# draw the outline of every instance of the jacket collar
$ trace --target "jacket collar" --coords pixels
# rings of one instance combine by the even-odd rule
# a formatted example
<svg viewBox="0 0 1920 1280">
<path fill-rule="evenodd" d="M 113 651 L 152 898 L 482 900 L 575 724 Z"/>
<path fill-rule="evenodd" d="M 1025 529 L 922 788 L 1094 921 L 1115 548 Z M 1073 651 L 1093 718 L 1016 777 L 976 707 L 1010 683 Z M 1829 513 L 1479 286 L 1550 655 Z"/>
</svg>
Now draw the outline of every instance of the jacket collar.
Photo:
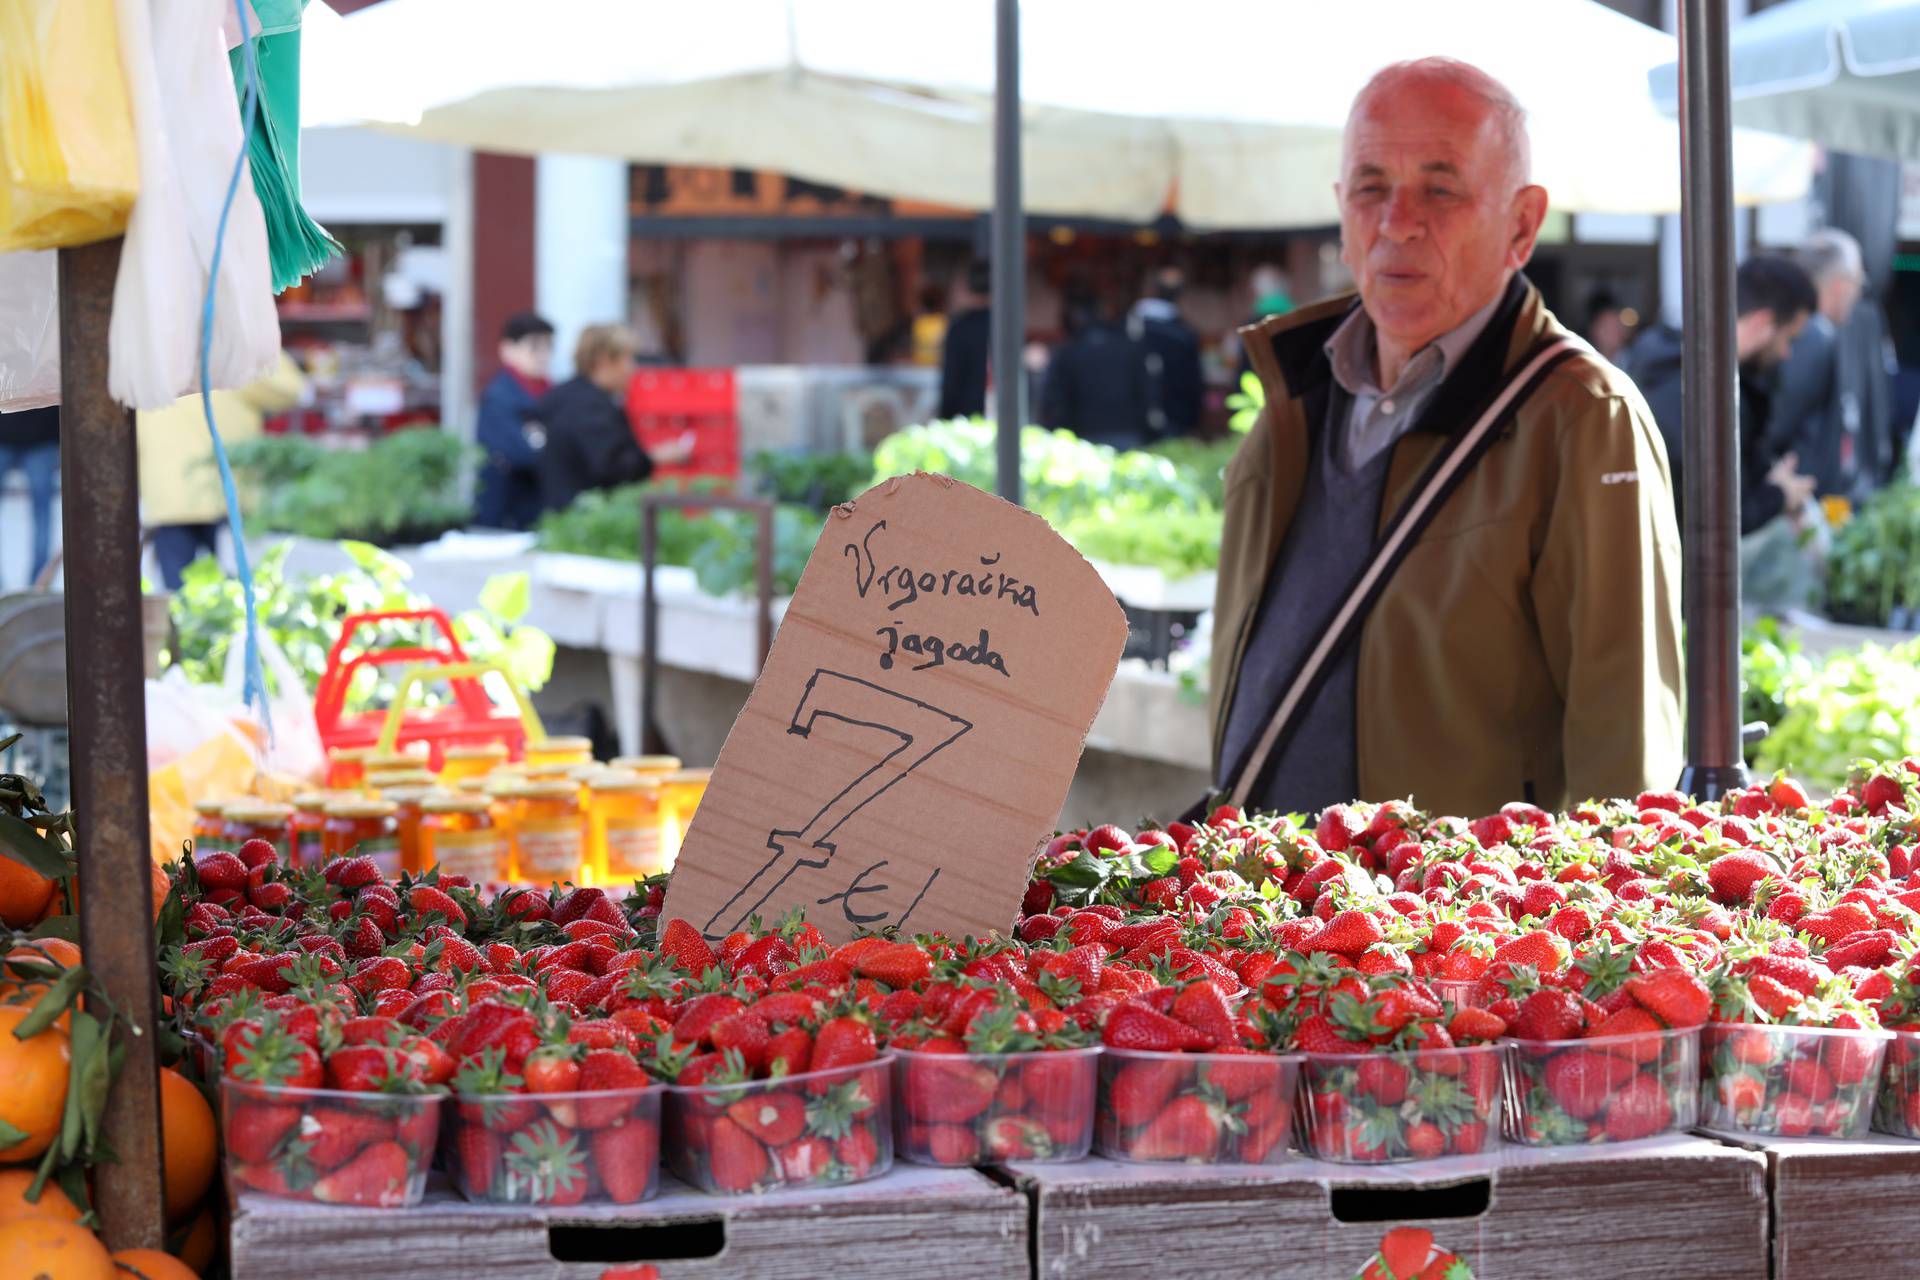
<svg viewBox="0 0 1920 1280">
<path fill-rule="evenodd" d="M 1540 317 L 1538 294 L 1522 272 L 1515 273 L 1486 327 L 1444 379 L 1412 429 L 1452 435 L 1469 428 L 1477 415 L 1473 412 L 1508 367 L 1529 346 Z M 1240 332 L 1258 372 L 1270 381 L 1276 375 L 1291 398 L 1306 399 L 1334 381 L 1324 347 L 1359 302 L 1357 294 L 1349 294 L 1245 328 Z M 1269 385 L 1270 398 L 1279 389 Z"/>
</svg>

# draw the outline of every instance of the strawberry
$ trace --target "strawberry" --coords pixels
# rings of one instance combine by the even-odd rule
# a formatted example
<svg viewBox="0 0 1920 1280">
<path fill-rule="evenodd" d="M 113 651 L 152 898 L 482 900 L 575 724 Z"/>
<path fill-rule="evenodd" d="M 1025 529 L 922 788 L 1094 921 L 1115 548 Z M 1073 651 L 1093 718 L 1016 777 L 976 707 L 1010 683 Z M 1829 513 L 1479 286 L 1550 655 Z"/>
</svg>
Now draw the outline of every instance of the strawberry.
<svg viewBox="0 0 1920 1280">
<path fill-rule="evenodd" d="M 619 1204 L 634 1204 L 645 1198 L 653 1182 L 658 1158 L 658 1135 L 654 1125 L 646 1120 L 635 1118 L 623 1123 L 594 1131 L 589 1138 L 589 1148 L 601 1183 L 610 1199 Z"/>
<path fill-rule="evenodd" d="M 1557 988 L 1544 988 L 1531 994 L 1521 1001 L 1516 1016 L 1509 1020 L 1507 1031 L 1509 1035 L 1522 1040 L 1553 1041 L 1571 1039 L 1580 1035 L 1585 1023 L 1580 999 L 1571 992 Z"/>
<path fill-rule="evenodd" d="M 1627 989 L 1633 999 L 1660 1019 L 1668 1028 L 1681 1029 L 1704 1024 L 1713 1009 L 1713 996 L 1700 980 L 1684 970 L 1675 968 L 1640 974 L 1628 980 Z"/>
<path fill-rule="evenodd" d="M 696 929 L 686 921 L 677 918 L 666 921 L 660 935 L 659 954 L 672 963 L 699 977 L 719 962 L 712 949 Z"/>
<path fill-rule="evenodd" d="M 833 1145 L 825 1139 L 806 1135 L 778 1152 L 778 1170 L 787 1182 L 805 1183 L 814 1181 L 824 1176 L 835 1157 Z M 948 1127 L 930 1132 L 949 1131 L 963 1133 L 972 1141 L 972 1131 Z M 972 1162 L 970 1155 L 965 1162 Z"/>
<path fill-rule="evenodd" d="M 767 1151 L 749 1132 L 727 1115 L 715 1119 L 708 1135 L 707 1152 L 711 1179 L 718 1190 L 729 1192 L 751 1191 L 768 1174 L 769 1162 Z"/>
<path fill-rule="evenodd" d="M 783 1090 L 774 1090 L 744 1097 L 727 1107 L 727 1114 L 744 1129 L 770 1147 L 781 1147 L 801 1136 L 806 1124 L 805 1104 L 799 1096 Z"/>
<path fill-rule="evenodd" d="M 1225 994 L 1214 981 L 1202 979 L 1184 988 L 1175 999 L 1171 1008 L 1171 1015 L 1205 1037 L 1207 1049 L 1238 1042 L 1234 1016 Z"/>
<path fill-rule="evenodd" d="M 454 1142 L 457 1174 L 461 1180 L 463 1193 L 483 1199 L 491 1198 L 505 1152 L 504 1142 L 499 1134 L 484 1126 L 462 1122 L 456 1127 Z"/>
<path fill-rule="evenodd" d="M 1222 1110 L 1197 1095 L 1185 1095 L 1170 1102 L 1148 1124 L 1128 1149 L 1128 1155 L 1137 1160 L 1158 1160 L 1211 1159 L 1215 1153 L 1228 1118 Z"/>
<path fill-rule="evenodd" d="M 873 1130 L 868 1126 L 862 1125 L 854 1128 L 835 1142 L 835 1156 L 847 1168 L 852 1178 L 863 1178 L 871 1172 L 879 1157 L 877 1139 Z"/>
<path fill-rule="evenodd" d="M 1113 1009 L 1102 1031 L 1103 1042 L 1111 1048 L 1153 1052 L 1178 1052 L 1190 1047 L 1199 1047 L 1205 1036 L 1186 1025 L 1141 1003 L 1130 1002 Z"/>
<path fill-rule="evenodd" d="M 335 1050 L 326 1060 L 326 1076 L 328 1088 L 352 1092 L 369 1092 L 383 1089 L 399 1075 L 400 1054 L 394 1049 L 376 1045 L 354 1045 Z"/>
<path fill-rule="evenodd" d="M 1599 1115 L 1612 1092 L 1637 1074 L 1631 1061 L 1609 1055 L 1579 1051 L 1569 1051 L 1558 1055 L 1548 1063 L 1544 1076 L 1545 1084 L 1554 1101 L 1566 1112 L 1577 1119 L 1588 1120 Z"/>
<path fill-rule="evenodd" d="M 1120 1127 L 1131 1128 L 1145 1124 L 1162 1110 L 1189 1075 L 1189 1068 L 1181 1062 L 1169 1059 L 1142 1058 L 1124 1062 L 1112 1075 L 1105 1088 L 1105 1101 L 1109 1112 Z"/>
<path fill-rule="evenodd" d="M 1357 956 L 1384 940 L 1384 936 L 1379 921 L 1370 913 L 1358 910 L 1348 910 L 1337 913 L 1321 929 L 1303 944 L 1303 949 L 1310 952 L 1332 952 L 1350 957 Z"/>
<path fill-rule="evenodd" d="M 815 1034 L 809 1070 L 815 1072 L 829 1071 L 871 1062 L 879 1055 L 874 1034 L 869 1024 L 852 1017 L 840 1016 L 825 1021 Z"/>
<path fill-rule="evenodd" d="M 1510 939 L 1495 949 L 1491 963 L 1494 967 L 1502 964 L 1528 966 L 1542 974 L 1557 973 L 1564 965 L 1564 942 L 1550 930 L 1533 930 Z"/>
<path fill-rule="evenodd" d="M 417 884 L 410 889 L 409 904 L 416 918 L 436 914 L 444 918 L 445 922 L 454 928 L 464 930 L 468 923 L 466 913 L 453 898 L 435 885 Z"/>
<path fill-rule="evenodd" d="M 946 1165 L 962 1165 L 975 1163 L 980 1157 L 980 1141 L 971 1128 L 948 1124 L 938 1124 L 927 1129 L 921 1145 L 933 1162 Z"/>
<path fill-rule="evenodd" d="M 374 1207 L 398 1207 L 406 1202 L 413 1175 L 412 1161 L 401 1145 L 388 1141 L 369 1146 L 348 1163 L 315 1182 L 311 1193 L 314 1199 L 327 1203 Z"/>
<path fill-rule="evenodd" d="M 1490 1010 L 1468 1007 L 1456 1009 L 1447 1023 L 1448 1032 L 1457 1043 L 1466 1043 L 1496 1039 L 1507 1032 L 1506 1020 Z"/>
<path fill-rule="evenodd" d="M 631 1113 L 637 1101 L 637 1092 L 649 1086 L 651 1081 L 647 1073 L 631 1055 L 619 1050 L 596 1050 L 588 1052 L 579 1067 L 579 1092 L 604 1094 L 609 1096 L 594 1098 L 579 1098 L 576 1104 L 578 1128 L 592 1130 L 616 1124 Z"/>
<path fill-rule="evenodd" d="M 508 1138 L 503 1167 L 502 1195 L 507 1199 L 562 1206 L 580 1203 L 586 1196 L 590 1180 L 578 1137 L 571 1130 L 548 1119 L 536 1123 Z"/>
<path fill-rule="evenodd" d="M 1359 1065 L 1356 1075 L 1356 1089 L 1386 1106 L 1397 1106 L 1406 1099 L 1409 1080 L 1409 1074 L 1405 1066 L 1386 1055 L 1370 1056 Z"/>
<path fill-rule="evenodd" d="M 771 1038 L 766 1020 L 756 1009 L 744 1009 L 712 1023 L 707 1039 L 715 1051 L 738 1053 L 748 1072 L 756 1075 L 765 1066 Z"/>
<path fill-rule="evenodd" d="M 902 1100 L 908 1114 L 917 1122 L 933 1125 L 967 1122 L 982 1114 L 993 1104 L 999 1078 L 991 1067 L 959 1054 L 920 1053 L 909 1059 L 905 1072 Z"/>
<path fill-rule="evenodd" d="M 1708 867 L 1708 879 L 1716 899 L 1722 903 L 1743 904 L 1749 899 L 1755 886 L 1768 877 L 1777 874 L 1773 865 L 1764 855 L 1748 849 L 1722 854 L 1713 860 Z"/>
<path fill-rule="evenodd" d="M 255 1163 L 267 1160 L 274 1154 L 281 1142 L 300 1120 L 301 1113 L 299 1107 L 269 1102 L 248 1101 L 230 1106 L 227 1126 L 223 1136 L 229 1153 L 233 1159 L 247 1163 Z"/>
<path fill-rule="evenodd" d="M 1416 1159 L 1432 1159 L 1444 1154 L 1447 1146 L 1447 1138 L 1438 1126 L 1428 1121 L 1420 1121 L 1410 1126 L 1404 1137 L 1410 1155 Z"/>
<path fill-rule="evenodd" d="M 1666 1129 L 1672 1120 L 1672 1110 L 1666 1089 L 1653 1075 L 1637 1074 L 1616 1093 L 1606 1107 L 1605 1132 L 1611 1141 L 1628 1141 L 1651 1136 Z"/>
<path fill-rule="evenodd" d="M 805 1028 L 793 1027 L 775 1033 L 769 1038 L 765 1053 L 765 1065 L 768 1076 L 796 1075 L 808 1072 L 811 1068 L 813 1037 Z"/>
<path fill-rule="evenodd" d="M 1385 1233 L 1379 1249 L 1379 1258 L 1394 1280 L 1413 1280 L 1426 1265 L 1432 1252 L 1433 1238 L 1431 1231 L 1414 1227 L 1396 1227 Z"/>
<path fill-rule="evenodd" d="M 894 989 L 910 988 L 925 982 L 932 973 L 932 959 L 923 949 L 910 943 L 896 942 L 868 951 L 856 966 L 856 974 L 881 982 Z"/>
</svg>

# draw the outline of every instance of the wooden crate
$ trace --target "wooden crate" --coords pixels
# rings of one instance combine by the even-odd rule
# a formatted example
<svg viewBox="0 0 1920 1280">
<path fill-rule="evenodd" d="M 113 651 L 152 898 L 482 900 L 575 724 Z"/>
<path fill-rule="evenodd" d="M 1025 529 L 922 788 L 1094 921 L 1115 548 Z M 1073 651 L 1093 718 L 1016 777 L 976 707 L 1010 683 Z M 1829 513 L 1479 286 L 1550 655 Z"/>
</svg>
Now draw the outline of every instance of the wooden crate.
<svg viewBox="0 0 1920 1280">
<path fill-rule="evenodd" d="M 1920 1181 L 1920 1143 L 1874 1135 L 1857 1142 L 1818 1140 L 1738 1140 L 1766 1158 L 1773 1211 L 1773 1280 L 1810 1280 L 1880 1274 L 1903 1275 L 1920 1273 L 1920 1264 L 1911 1260 L 1920 1252 L 1920 1219 L 1910 1208 Z"/>
<path fill-rule="evenodd" d="M 1416 1166 L 1365 1168 L 1301 1160 L 1269 1170 L 1136 1165 L 1100 1160 L 1075 1164 L 1014 1166 L 1013 1171 L 1035 1200 L 1034 1236 L 1039 1280 L 1079 1277 L 1246 1277 L 1341 1280 L 1357 1274 L 1392 1225 L 1429 1227 L 1436 1242 L 1468 1261 L 1477 1280 L 1582 1280 L 1750 1280 L 1768 1275 L 1768 1208 L 1765 1161 L 1761 1154 L 1689 1135 L 1624 1146 L 1540 1152 L 1516 1149 Z"/>
<path fill-rule="evenodd" d="M 421 1207 L 400 1211 L 342 1209 L 247 1194 L 240 1202 L 231 1233 L 234 1280 L 298 1276 L 306 1280 L 444 1280 L 466 1275 L 513 1280 L 597 1280 L 607 1269 L 653 1261 L 662 1280 L 812 1280 L 826 1276 L 895 1275 L 921 1280 L 968 1280 L 1029 1275 L 1028 1202 L 1022 1194 L 971 1170 L 940 1170 L 901 1165 L 882 1179 L 820 1192 L 789 1191 L 739 1198 L 702 1195 L 666 1178 L 659 1198 L 636 1206 L 588 1206 L 559 1210 L 469 1204 L 445 1188 L 433 1187 Z"/>
</svg>

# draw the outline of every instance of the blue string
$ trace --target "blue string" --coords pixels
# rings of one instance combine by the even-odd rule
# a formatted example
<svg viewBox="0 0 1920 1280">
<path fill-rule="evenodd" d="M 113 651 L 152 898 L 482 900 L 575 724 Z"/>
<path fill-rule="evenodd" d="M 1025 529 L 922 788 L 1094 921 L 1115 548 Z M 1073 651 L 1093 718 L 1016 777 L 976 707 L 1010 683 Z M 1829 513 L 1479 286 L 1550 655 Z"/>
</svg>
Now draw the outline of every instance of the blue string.
<svg viewBox="0 0 1920 1280">
<path fill-rule="evenodd" d="M 249 153 L 248 140 L 254 127 L 259 95 L 257 61 L 247 14 L 247 0 L 233 0 L 241 35 L 246 84 L 241 111 L 243 129 L 241 142 L 218 222 L 203 304 L 199 356 L 200 396 L 227 507 L 227 521 L 234 547 L 238 575 L 242 587 L 245 617 L 244 701 L 251 709 L 258 701 L 258 712 L 271 744 L 273 732 L 260 654 L 258 609 L 244 535 L 236 487 L 229 459 L 212 412 L 210 366 L 218 272 L 229 219 Z"/>
</svg>

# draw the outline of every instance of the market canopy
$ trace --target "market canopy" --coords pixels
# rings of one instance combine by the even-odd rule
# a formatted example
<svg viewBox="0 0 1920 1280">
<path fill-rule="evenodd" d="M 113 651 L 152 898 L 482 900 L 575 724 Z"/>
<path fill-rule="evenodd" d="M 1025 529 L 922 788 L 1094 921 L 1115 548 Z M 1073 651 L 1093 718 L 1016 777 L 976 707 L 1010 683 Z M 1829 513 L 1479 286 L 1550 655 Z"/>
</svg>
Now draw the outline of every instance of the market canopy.
<svg viewBox="0 0 1920 1280">
<path fill-rule="evenodd" d="M 1920 0 L 1793 0 L 1736 25 L 1731 32 L 1731 112 L 1736 123 L 1818 141 L 1836 150 L 1902 159 L 1920 158 Z M 1677 110 L 1677 65 L 1670 61 L 1653 69 L 1649 78 L 1656 102 L 1669 114 Z"/>
<path fill-rule="evenodd" d="M 1674 53 L 1674 39 L 1588 0 L 1375 0 L 1335 5 L 1319 0 L 1193 0 L 1183 5 L 1055 0 L 1022 6 L 1025 208 L 1051 214 L 1145 221 L 1171 211 L 1192 227 L 1292 227 L 1333 223 L 1340 134 L 1351 98 L 1372 73 L 1393 61 L 1438 54 L 1470 60 L 1510 86 L 1529 113 L 1536 176 L 1561 210 L 1580 212 L 1670 212 L 1679 208 L 1678 126 L 1660 114 L 1646 86 L 1649 69 Z M 342 38 L 312 42 L 304 67 L 307 125 L 372 123 L 436 141 L 500 151 L 597 153 L 640 162 L 757 167 L 883 195 L 981 209 L 992 206 L 993 4 L 982 0 L 707 0 L 697 5 L 637 5 L 628 0 L 389 0 L 344 20 Z M 1793 199 L 1807 191 L 1813 158 L 1806 144 L 1743 131 L 1735 143 L 1736 196 L 1746 203 Z"/>
</svg>

